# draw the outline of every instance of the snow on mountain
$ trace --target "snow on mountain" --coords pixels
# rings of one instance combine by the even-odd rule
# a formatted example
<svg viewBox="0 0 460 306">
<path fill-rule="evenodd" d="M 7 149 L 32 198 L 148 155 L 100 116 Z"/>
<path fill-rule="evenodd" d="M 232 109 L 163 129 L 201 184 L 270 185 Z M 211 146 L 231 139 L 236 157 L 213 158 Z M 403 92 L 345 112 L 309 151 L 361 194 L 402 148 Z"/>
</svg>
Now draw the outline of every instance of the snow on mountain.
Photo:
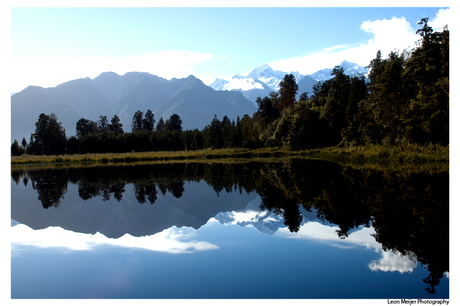
<svg viewBox="0 0 460 306">
<path fill-rule="evenodd" d="M 316 81 L 323 82 L 327 80 L 331 79 L 332 75 L 331 77 L 332 68 L 324 68 L 326 69 L 322 69 L 314 73 L 309 75 L 312 78 Z"/>
<path fill-rule="evenodd" d="M 344 73 L 352 77 L 355 76 L 366 76 L 369 71 L 368 68 L 360 66 L 354 63 L 349 62 L 345 60 L 343 62 L 338 65 L 344 68 Z M 323 82 L 332 78 L 332 75 L 331 75 L 333 68 L 326 68 L 318 71 L 314 73 L 309 75 L 309 76 L 313 78 L 314 80 Z"/>
<path fill-rule="evenodd" d="M 266 64 L 255 68 L 248 74 L 247 78 L 250 78 L 262 81 L 270 87 L 277 90 L 279 89 L 279 83 L 284 77 L 286 73 L 281 71 L 275 71 L 268 65 Z"/>
<path fill-rule="evenodd" d="M 234 75 L 232 78 L 228 79 L 218 78 L 209 86 L 216 90 L 233 90 L 246 91 L 254 89 L 258 89 L 263 90 L 264 88 L 261 82 L 267 85 L 270 89 L 275 91 L 279 90 L 279 84 L 283 79 L 287 72 L 277 71 L 273 70 L 269 65 L 266 64 L 261 66 L 256 67 L 246 76 L 239 74 Z M 290 72 L 295 76 L 298 81 L 305 76 L 297 72 Z"/>
<path fill-rule="evenodd" d="M 332 73 L 333 68 L 326 68 L 309 75 L 305 75 L 298 72 L 285 72 L 277 70 L 273 70 L 269 65 L 265 64 L 264 65 L 256 67 L 248 74 L 245 76 L 238 73 L 229 79 L 221 78 L 216 79 L 210 86 L 212 88 L 216 90 L 232 90 L 241 91 L 245 97 L 251 101 L 253 101 L 254 90 L 265 91 L 270 90 L 265 94 L 268 95 L 269 91 L 279 91 L 279 84 L 283 79 L 286 74 L 294 74 L 298 84 L 305 76 L 308 76 L 317 81 L 323 82 L 332 78 L 331 71 Z M 345 69 L 345 74 L 351 76 L 360 76 L 368 74 L 368 69 L 345 60 L 339 65 Z M 253 91 L 250 95 L 249 91 Z"/>
<path fill-rule="evenodd" d="M 222 212 L 213 217 L 221 223 L 227 225 L 236 224 L 240 226 L 245 227 L 250 225 L 257 229 L 260 233 L 266 233 L 271 235 L 275 233 L 280 227 L 285 227 L 284 222 L 284 218 L 280 215 L 275 215 L 268 211 L 264 211 L 244 210 L 246 211 L 234 212 Z"/>
<path fill-rule="evenodd" d="M 259 207 L 261 200 L 259 196 L 249 203 L 245 210 L 240 211 L 220 212 L 214 218 L 222 224 L 227 225 L 238 225 L 242 227 L 251 226 L 255 228 L 258 232 L 273 235 L 280 228 L 286 227 L 282 213 L 277 215 L 270 211 L 261 211 Z M 301 225 L 313 220 L 317 219 L 316 211 L 308 212 L 301 206 L 299 208 L 302 214 L 302 220 Z"/>
<path fill-rule="evenodd" d="M 242 75 L 237 74 L 229 80 L 217 78 L 210 86 L 215 90 L 227 90 L 231 91 L 232 90 L 245 91 L 253 89 L 263 89 L 263 86 L 253 78 L 247 78 L 240 76 Z"/>
<path fill-rule="evenodd" d="M 354 63 L 349 62 L 345 60 L 339 65 L 344 68 L 345 72 L 345 74 L 351 76 L 351 77 L 356 76 L 364 76 L 368 74 L 369 70 L 368 68 L 360 66 Z"/>
</svg>

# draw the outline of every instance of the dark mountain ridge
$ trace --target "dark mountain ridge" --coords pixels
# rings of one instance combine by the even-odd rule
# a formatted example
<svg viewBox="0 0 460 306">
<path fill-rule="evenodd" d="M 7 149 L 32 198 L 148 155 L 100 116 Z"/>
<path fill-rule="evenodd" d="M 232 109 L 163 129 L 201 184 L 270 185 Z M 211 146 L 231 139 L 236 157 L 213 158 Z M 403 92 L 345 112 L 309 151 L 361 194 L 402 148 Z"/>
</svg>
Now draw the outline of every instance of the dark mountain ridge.
<svg viewBox="0 0 460 306">
<path fill-rule="evenodd" d="M 125 132 L 130 132 L 132 119 L 135 112 L 139 110 L 144 113 L 149 109 L 153 112 L 157 123 L 161 116 L 165 121 L 174 113 L 181 117 L 183 124 L 183 129 L 201 129 L 211 122 L 215 114 L 220 117 L 226 115 L 235 121 L 238 115 L 241 119 L 246 114 L 252 115 L 257 108 L 239 92 L 217 92 L 193 76 L 181 79 L 174 78 L 169 80 L 147 73 L 137 72 L 129 72 L 122 76 L 112 72 L 105 72 L 93 79 L 88 78 L 73 80 L 51 88 L 45 88 L 34 86 L 30 86 L 11 97 L 11 141 L 16 139 L 20 142 L 24 136 L 28 142 L 30 137 L 35 130 L 35 125 L 41 113 L 50 114 L 55 113 L 65 129 L 67 137 L 76 134 L 76 122 L 82 118 L 97 121 L 102 114 L 110 120 L 115 114 L 119 116 Z"/>
</svg>

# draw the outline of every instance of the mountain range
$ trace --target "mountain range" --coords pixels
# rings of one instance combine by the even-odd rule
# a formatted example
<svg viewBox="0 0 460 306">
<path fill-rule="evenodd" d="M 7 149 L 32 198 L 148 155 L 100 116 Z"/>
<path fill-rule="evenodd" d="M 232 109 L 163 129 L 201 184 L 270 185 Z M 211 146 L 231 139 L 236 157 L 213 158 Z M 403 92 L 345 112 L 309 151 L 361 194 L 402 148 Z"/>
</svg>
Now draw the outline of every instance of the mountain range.
<svg viewBox="0 0 460 306">
<path fill-rule="evenodd" d="M 333 68 L 326 68 L 309 75 L 304 75 L 298 72 L 284 72 L 272 69 L 269 65 L 266 64 L 255 68 L 245 76 L 238 74 L 228 79 L 218 78 L 209 86 L 216 90 L 220 90 L 237 91 L 242 92 L 247 99 L 255 103 L 256 98 L 268 96 L 270 92 L 279 90 L 279 84 L 283 79 L 286 74 L 293 74 L 297 81 L 298 85 L 298 89 L 297 100 L 302 93 L 307 92 L 310 96 L 313 92 L 313 86 L 319 82 L 323 82 L 332 78 Z M 344 68 L 344 74 L 351 76 L 366 76 L 369 71 L 367 68 L 344 60 L 338 65 Z"/>
<path fill-rule="evenodd" d="M 133 115 L 139 110 L 145 113 L 148 109 L 152 111 L 157 122 L 162 116 L 165 121 L 173 114 L 177 114 L 181 117 L 183 129 L 202 129 L 211 122 L 215 114 L 221 120 L 225 115 L 232 120 L 236 120 L 239 115 L 240 119 L 246 114 L 251 115 L 257 111 L 256 98 L 268 96 L 271 91 L 278 91 L 280 82 L 287 73 L 273 70 L 269 65 L 255 67 L 246 77 L 238 74 L 229 80 L 216 79 L 209 87 L 192 75 L 186 78 L 168 80 L 148 73 L 138 72 L 129 72 L 122 76 L 112 72 L 105 72 L 93 79 L 85 78 L 74 80 L 49 88 L 31 86 L 11 96 L 11 142 L 15 139 L 20 142 L 24 136 L 28 142 L 35 129 L 35 125 L 41 113 L 49 114 L 55 113 L 65 130 L 68 137 L 76 134 L 76 121 L 82 118 L 97 121 L 102 114 L 110 121 L 115 114 L 119 116 L 125 132 L 130 132 Z M 292 72 L 298 81 L 299 95 L 304 92 L 312 93 L 312 87 L 319 81 L 330 79 L 332 68 L 327 68 L 310 75 L 303 75 L 297 72 Z M 367 73 L 366 68 L 345 61 L 340 64 L 348 75 L 363 75 Z"/>
<path fill-rule="evenodd" d="M 88 78 L 73 80 L 51 88 L 46 88 L 30 86 L 11 97 L 11 138 L 20 141 L 25 137 L 27 141 L 35 130 L 35 125 L 41 113 L 50 114 L 54 112 L 65 129 L 67 137 L 76 134 L 76 122 L 82 118 L 97 121 L 100 115 L 106 115 L 109 121 L 115 114 L 119 116 L 125 132 L 130 132 L 133 115 L 139 110 L 145 113 L 149 109 L 154 113 L 154 117 L 157 123 L 161 116 L 166 121 L 172 114 L 176 113 L 181 117 L 183 129 L 202 129 L 211 122 L 215 114 L 221 119 L 225 115 L 234 120 L 247 114 L 251 115 L 258 109 L 239 92 L 216 91 L 205 84 L 200 80 L 193 76 L 181 79 L 174 78 L 169 80 L 147 73 L 131 72 L 121 76 L 112 72 L 105 72 L 93 79 Z"/>
<path fill-rule="evenodd" d="M 118 238 L 126 234 L 137 237 L 153 235 L 171 227 L 190 227 L 197 230 L 206 224 L 212 217 L 224 225 L 237 225 L 243 227 L 253 226 L 260 233 L 272 235 L 280 229 L 286 227 L 285 220 L 282 214 L 277 214 L 267 210 L 261 211 L 259 207 L 261 202 L 260 196 L 253 192 L 240 194 L 223 192 L 218 195 L 203 181 L 198 182 L 187 182 L 184 186 L 185 191 L 179 199 L 173 196 L 168 192 L 165 196 L 160 194 L 153 205 L 138 203 L 132 186 L 125 188 L 121 201 L 105 201 L 100 197 L 96 197 L 89 200 L 82 200 L 79 195 L 78 185 L 70 184 L 65 195 L 66 203 L 54 209 L 44 209 L 36 196 L 36 190 L 27 187 L 23 190 L 12 207 L 11 216 L 11 225 L 24 224 L 36 230 L 56 226 L 76 232 L 94 234 L 98 232 L 109 238 Z M 306 211 L 300 204 L 299 209 L 302 215 L 301 226 L 312 221 L 320 222 L 325 225 L 332 226 L 329 222 L 318 219 L 316 210 Z M 36 199 L 32 201 L 23 199 Z"/>
</svg>

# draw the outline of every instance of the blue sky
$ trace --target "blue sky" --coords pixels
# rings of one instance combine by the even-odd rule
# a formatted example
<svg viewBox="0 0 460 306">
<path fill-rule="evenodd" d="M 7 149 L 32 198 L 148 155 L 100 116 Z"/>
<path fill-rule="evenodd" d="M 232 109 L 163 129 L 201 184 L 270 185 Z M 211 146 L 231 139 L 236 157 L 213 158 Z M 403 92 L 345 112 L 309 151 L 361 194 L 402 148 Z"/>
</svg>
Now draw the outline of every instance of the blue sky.
<svg viewBox="0 0 460 306">
<path fill-rule="evenodd" d="M 11 12 L 11 62 L 14 67 L 10 82 L 12 92 L 20 91 L 29 85 L 49 87 L 77 78 L 88 77 L 93 78 L 105 71 L 113 71 L 121 75 L 130 71 L 144 71 L 169 79 L 173 77 L 182 78 L 192 74 L 201 79 L 208 85 L 218 77 L 230 77 L 238 73 L 245 74 L 257 66 L 268 64 L 278 71 L 298 71 L 307 75 L 323 68 L 331 68 L 345 59 L 366 66 L 379 49 L 385 55 L 392 50 L 413 47 L 418 37 L 415 32 L 419 27 L 416 23 L 423 17 L 429 17 L 435 29 L 447 24 L 452 11 L 445 7 L 367 8 L 347 7 L 343 8 L 291 7 L 245 7 L 141 8 L 86 8 L 12 7 Z"/>
</svg>

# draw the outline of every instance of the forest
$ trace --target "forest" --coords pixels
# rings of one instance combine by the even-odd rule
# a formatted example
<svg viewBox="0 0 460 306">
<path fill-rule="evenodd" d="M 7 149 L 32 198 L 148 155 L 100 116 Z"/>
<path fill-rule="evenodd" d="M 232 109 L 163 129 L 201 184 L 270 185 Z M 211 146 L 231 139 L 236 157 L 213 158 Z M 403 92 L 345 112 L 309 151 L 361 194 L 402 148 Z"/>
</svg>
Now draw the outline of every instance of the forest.
<svg viewBox="0 0 460 306">
<path fill-rule="evenodd" d="M 384 58 L 379 50 L 367 68 L 371 69 L 367 77 L 352 77 L 345 75 L 343 67 L 337 66 L 332 71 L 333 78 L 315 85 L 312 93 L 302 93 L 297 101 L 298 86 L 292 73 L 285 75 L 278 92 L 271 92 L 269 96 L 257 98 L 258 111 L 232 121 L 226 116 L 219 120 L 216 115 L 204 129 L 183 130 L 180 116 L 175 114 L 168 118 L 160 118 L 157 123 L 151 110 L 135 112 L 132 120 L 131 132 L 125 132 L 116 114 L 110 121 L 102 114 L 97 122 L 83 118 L 76 122 L 76 135 L 68 137 L 55 114 L 40 114 L 28 143 L 24 136 L 20 145 L 16 138 L 11 146 L 11 154 L 15 156 L 24 154 L 39 155 L 140 152 L 147 151 L 169 151 L 232 148 L 286 147 L 293 150 L 340 146 L 363 146 L 374 145 L 393 146 L 404 143 L 424 145 L 430 144 L 449 145 L 449 31 L 446 25 L 442 32 L 435 32 L 428 24 L 428 18 L 423 18 L 419 23 L 417 47 L 411 50 L 392 51 Z"/>
</svg>

